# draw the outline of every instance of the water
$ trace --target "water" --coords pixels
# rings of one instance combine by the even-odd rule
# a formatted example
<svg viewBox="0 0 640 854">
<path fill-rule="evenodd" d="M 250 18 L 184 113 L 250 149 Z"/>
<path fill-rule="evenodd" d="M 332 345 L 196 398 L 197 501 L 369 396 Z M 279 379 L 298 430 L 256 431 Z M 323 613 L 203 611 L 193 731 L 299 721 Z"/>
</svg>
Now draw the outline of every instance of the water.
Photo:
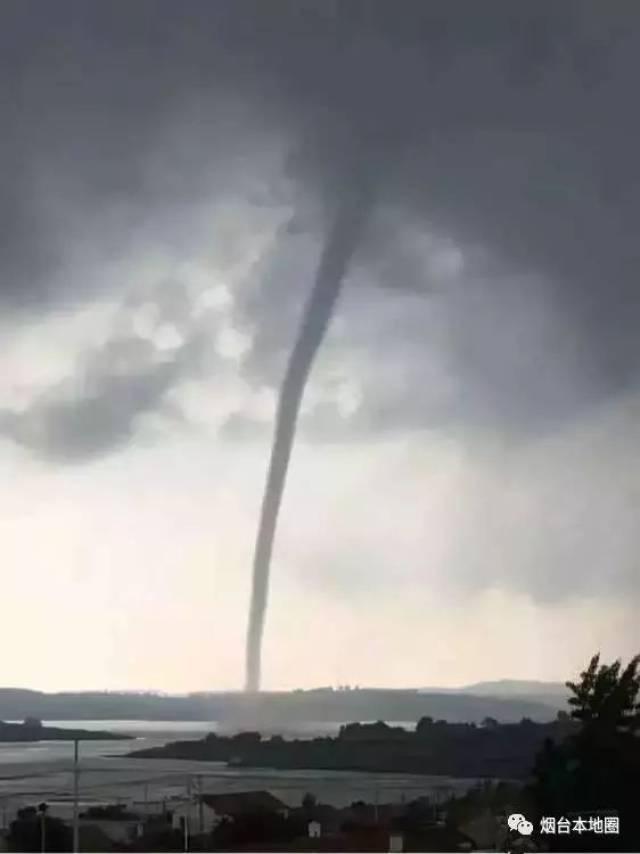
<svg viewBox="0 0 640 854">
<path fill-rule="evenodd" d="M 121 799 L 141 805 L 146 802 L 158 805 L 164 799 L 186 796 L 191 790 L 195 776 L 201 778 L 203 792 L 224 792 L 266 788 L 290 806 L 298 805 L 306 792 L 312 792 L 323 802 L 341 806 L 359 799 L 395 802 L 420 796 L 443 797 L 455 792 L 463 792 L 475 784 L 475 780 L 432 776 L 364 773 L 360 772 L 230 768 L 223 763 L 163 759 L 151 760 L 126 758 L 125 754 L 135 749 L 159 746 L 170 740 L 197 739 L 212 731 L 222 731 L 214 721 L 154 721 L 102 720 L 98 721 L 45 721 L 45 725 L 74 729 L 102 730 L 133 735 L 136 741 L 89 741 L 80 743 L 80 794 L 83 801 L 103 803 Z M 17 805 L 44 800 L 51 803 L 65 804 L 72 795 L 73 743 L 45 741 L 30 744 L 0 743 L 0 826 Z M 340 724 L 310 722 L 297 727 L 287 727 L 282 735 L 308 738 L 336 733 Z"/>
<path fill-rule="evenodd" d="M 80 729 L 130 735 L 134 737 L 135 741 L 82 741 L 82 754 L 84 758 L 111 756 L 121 756 L 134 750 L 144 749 L 163 745 L 169 741 L 199 739 L 212 731 L 225 735 L 236 733 L 237 728 L 214 721 L 159 721 L 137 720 L 45 720 L 42 725 L 67 729 Z M 73 748 L 71 742 L 55 741 L 42 741 L 34 743 L 0 743 L 0 778 L 4 763 L 31 763 L 49 760 L 63 759 L 72 755 Z M 260 729 L 265 737 L 277 734 L 288 738 L 309 739 L 321 736 L 336 736 L 342 724 L 333 722 L 317 722 L 311 721 L 279 727 L 265 727 Z M 412 722 L 394 722 L 390 725 L 413 729 L 416 725 Z M 12 724 L 20 721 L 7 721 Z"/>
<path fill-rule="evenodd" d="M 216 724 L 212 722 L 179 722 L 112 720 L 79 721 L 65 720 L 45 720 L 42 725 L 70 729 L 98 730 L 134 736 L 135 741 L 91 741 L 81 742 L 81 749 L 83 758 L 110 756 L 120 756 L 137 749 L 160 746 L 171 740 L 190 739 L 199 739 L 209 732 L 216 729 Z M 45 741 L 30 743 L 0 743 L 0 777 L 2 777 L 2 767 L 8 763 L 32 764 L 52 760 L 63 760 L 73 755 L 73 744 L 68 741 Z"/>
</svg>

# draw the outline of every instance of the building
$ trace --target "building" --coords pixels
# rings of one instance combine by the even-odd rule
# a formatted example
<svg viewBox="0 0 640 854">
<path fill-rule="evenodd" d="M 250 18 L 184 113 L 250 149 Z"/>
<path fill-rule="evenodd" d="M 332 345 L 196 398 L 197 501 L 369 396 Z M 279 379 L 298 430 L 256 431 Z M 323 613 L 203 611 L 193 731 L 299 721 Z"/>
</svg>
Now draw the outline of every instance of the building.
<svg viewBox="0 0 640 854">
<path fill-rule="evenodd" d="M 297 823 L 301 825 L 306 825 L 308 836 L 312 838 L 335 834 L 339 832 L 345 819 L 344 811 L 328 804 L 316 804 L 310 807 L 300 807 L 294 808 L 289 811 L 289 817 Z M 309 829 L 312 824 L 314 825 L 314 832 L 318 835 L 312 837 Z"/>
<path fill-rule="evenodd" d="M 244 792 L 217 794 L 204 794 L 188 802 L 184 802 L 172 809 L 172 824 L 175 829 L 184 829 L 186 821 L 188 833 L 209 833 L 223 820 L 234 821 L 244 816 L 260 813 L 272 813 L 287 818 L 289 814 L 289 807 L 267 791 L 249 791 Z"/>
<path fill-rule="evenodd" d="M 250 791 L 237 793 L 219 794 L 202 794 L 201 801 L 217 816 L 219 820 L 228 819 L 232 820 L 243 815 L 259 813 L 275 813 L 287 819 L 289 812 L 289 807 L 268 791 Z"/>
<path fill-rule="evenodd" d="M 320 822 L 314 820 L 309 822 L 308 827 L 308 834 L 309 838 L 320 838 L 322 829 Z"/>
<path fill-rule="evenodd" d="M 389 839 L 389 852 L 392 852 L 392 854 L 399 854 L 403 851 L 404 847 L 404 838 L 402 833 L 395 831 L 390 834 Z"/>
<path fill-rule="evenodd" d="M 169 809 L 171 817 L 171 825 L 173 829 L 188 832 L 189 834 L 210 833 L 218 823 L 215 813 L 207 807 L 207 805 L 195 799 L 181 801 L 180 803 L 172 804 Z"/>
</svg>

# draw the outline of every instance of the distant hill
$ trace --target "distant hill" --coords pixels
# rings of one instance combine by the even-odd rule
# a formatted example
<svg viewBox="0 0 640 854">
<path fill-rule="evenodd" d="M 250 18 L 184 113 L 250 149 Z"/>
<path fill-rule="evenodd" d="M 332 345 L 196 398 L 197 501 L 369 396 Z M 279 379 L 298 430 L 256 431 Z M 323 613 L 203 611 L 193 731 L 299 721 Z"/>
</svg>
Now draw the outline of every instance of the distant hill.
<svg viewBox="0 0 640 854">
<path fill-rule="evenodd" d="M 493 698 L 496 703 L 505 700 L 524 700 L 539 704 L 550 710 L 555 711 L 566 708 L 569 691 L 563 683 L 528 680 L 502 679 L 504 680 L 486 681 L 480 682 L 455 688 L 437 688 L 431 687 L 419 689 L 422 694 L 442 693 L 448 696 L 471 696 L 486 698 Z"/>
<path fill-rule="evenodd" d="M 560 698 L 565 699 L 568 695 L 568 690 L 564 683 L 527 680 L 502 679 L 502 680 L 480 682 L 469 685 L 457 690 L 458 692 L 474 694 L 478 696 L 512 697 L 537 696 Z"/>
<path fill-rule="evenodd" d="M 498 687 L 495 694 L 485 692 L 481 686 L 470 686 L 456 691 L 433 689 L 429 691 L 378 689 L 333 690 L 329 688 L 288 692 L 264 692 L 253 696 L 235 692 L 170 696 L 148 693 L 109 692 L 49 693 L 17 689 L 0 689 L 0 720 L 21 720 L 28 716 L 47 720 L 103 720 L 116 719 L 181 721 L 198 720 L 219 722 L 227 727 L 245 728 L 249 726 L 275 727 L 306 722 L 335 723 L 382 720 L 411 722 L 427 716 L 452 722 L 480 722 L 487 716 L 502 722 L 515 722 L 525 717 L 538 721 L 549 721 L 564 704 L 561 694 L 538 692 L 534 695 L 511 693 Z"/>
</svg>

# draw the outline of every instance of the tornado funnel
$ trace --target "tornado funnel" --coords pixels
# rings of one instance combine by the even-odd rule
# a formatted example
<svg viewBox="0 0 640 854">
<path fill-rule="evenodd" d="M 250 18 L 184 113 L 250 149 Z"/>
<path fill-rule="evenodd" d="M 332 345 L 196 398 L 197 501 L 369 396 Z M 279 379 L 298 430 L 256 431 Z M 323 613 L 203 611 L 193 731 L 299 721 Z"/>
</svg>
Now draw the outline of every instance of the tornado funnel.
<svg viewBox="0 0 640 854">
<path fill-rule="evenodd" d="M 367 215 L 371 209 L 370 176 L 357 167 L 354 174 L 347 176 L 346 187 L 342 192 L 338 206 L 323 247 L 313 288 L 305 309 L 299 332 L 288 361 L 279 396 L 274 435 L 254 554 L 252 587 L 246 653 L 246 692 L 257 692 L 261 687 L 261 651 L 268 597 L 270 566 L 278 517 L 283 495 L 300 406 L 306 384 L 315 356 L 328 328 L 346 273 L 359 241 Z"/>
</svg>

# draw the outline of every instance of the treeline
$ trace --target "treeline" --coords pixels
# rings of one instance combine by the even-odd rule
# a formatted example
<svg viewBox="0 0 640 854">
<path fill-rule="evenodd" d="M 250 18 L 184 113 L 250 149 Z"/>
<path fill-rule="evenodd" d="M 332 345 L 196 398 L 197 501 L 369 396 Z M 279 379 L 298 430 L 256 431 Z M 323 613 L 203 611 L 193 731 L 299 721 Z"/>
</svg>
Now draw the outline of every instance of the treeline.
<svg viewBox="0 0 640 854">
<path fill-rule="evenodd" d="M 160 748 L 138 751 L 131 755 L 150 758 L 167 758 L 224 761 L 241 766 L 333 770 L 348 770 L 448 775 L 462 777 L 524 778 L 530 771 L 537 754 L 547 739 L 562 740 L 575 730 L 575 723 L 564 719 L 541 725 L 525 718 L 518 724 L 501 725 L 492 720 L 483 726 L 435 721 L 425 716 L 419 722 L 415 731 L 389 726 L 383 722 L 372 724 L 352 724 L 342 727 L 337 737 L 306 740 L 287 740 L 281 737 L 264 738 L 257 732 L 246 732 L 230 738 L 210 734 L 203 740 L 175 742 Z"/>
<path fill-rule="evenodd" d="M 30 742 L 46 740 L 63 740 L 68 741 L 76 739 L 83 740 L 127 740 L 131 736 L 101 731 L 48 727 L 43 726 L 38 722 L 26 722 L 22 724 L 0 722 L 0 742 Z"/>
</svg>

